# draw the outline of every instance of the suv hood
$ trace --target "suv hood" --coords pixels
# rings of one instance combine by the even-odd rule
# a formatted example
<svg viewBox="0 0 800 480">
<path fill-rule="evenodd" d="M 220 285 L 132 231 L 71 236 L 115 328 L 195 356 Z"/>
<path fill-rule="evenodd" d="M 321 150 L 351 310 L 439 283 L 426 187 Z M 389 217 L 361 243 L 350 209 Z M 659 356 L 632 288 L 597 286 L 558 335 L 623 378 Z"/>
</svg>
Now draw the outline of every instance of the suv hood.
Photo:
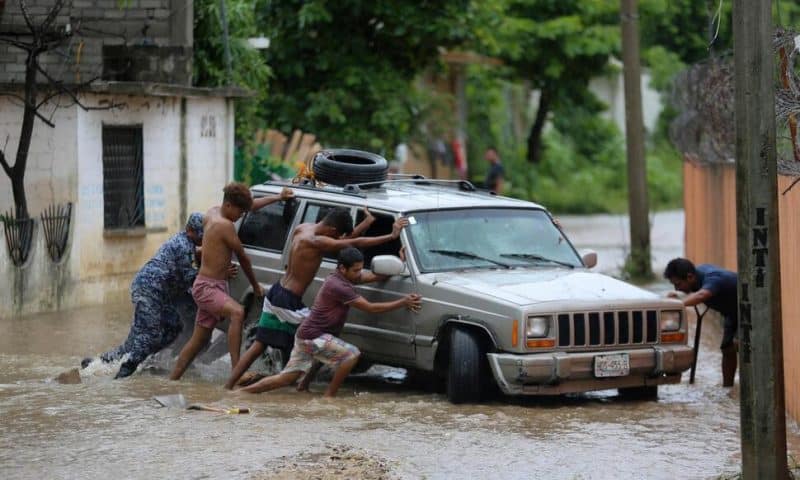
<svg viewBox="0 0 800 480">
<path fill-rule="evenodd" d="M 440 286 L 448 286 L 458 291 L 471 290 L 477 295 L 494 297 L 507 302 L 523 305 L 534 303 L 565 301 L 591 302 L 596 301 L 621 301 L 640 300 L 650 301 L 661 298 L 655 294 L 605 275 L 589 272 L 584 270 L 538 269 L 534 271 L 518 269 L 518 270 L 455 272 L 428 274 L 422 277 Z"/>
</svg>

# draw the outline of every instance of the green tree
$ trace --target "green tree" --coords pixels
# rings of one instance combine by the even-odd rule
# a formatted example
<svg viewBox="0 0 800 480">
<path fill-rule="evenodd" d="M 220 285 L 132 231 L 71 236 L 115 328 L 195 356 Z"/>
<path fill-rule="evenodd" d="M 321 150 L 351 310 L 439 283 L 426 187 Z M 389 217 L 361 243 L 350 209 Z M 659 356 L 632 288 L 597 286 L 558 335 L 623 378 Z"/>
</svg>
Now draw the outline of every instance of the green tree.
<svg viewBox="0 0 800 480">
<path fill-rule="evenodd" d="M 414 84 L 421 72 L 436 63 L 441 48 L 462 44 L 471 38 L 475 4 L 468 0 L 434 0 L 423 2 L 412 0 L 310 0 L 259 0 L 257 9 L 259 22 L 272 42 L 265 54 L 273 73 L 269 83 L 270 95 L 261 102 L 263 116 L 272 127 L 288 132 L 296 128 L 315 133 L 322 143 L 384 151 L 410 136 L 425 110 L 425 97 Z"/>
<path fill-rule="evenodd" d="M 713 39 L 713 49 L 720 52 L 729 49 L 732 45 L 730 17 L 731 2 L 721 2 L 717 0 L 640 0 L 639 8 L 640 18 L 642 51 L 657 46 L 675 54 L 685 63 L 694 63 L 708 58 Z"/>
<path fill-rule="evenodd" d="M 247 42 L 247 38 L 259 36 L 260 32 L 256 22 L 256 11 L 253 2 L 246 0 L 226 0 L 226 10 L 229 27 L 229 40 L 232 62 L 231 78 L 228 78 L 225 65 L 222 26 L 220 14 L 220 0 L 197 0 L 194 5 L 195 10 L 194 27 L 194 85 L 216 87 L 231 85 L 242 87 L 251 92 L 256 97 L 236 100 L 236 133 L 237 143 L 249 151 L 255 130 L 259 127 L 259 102 L 266 98 L 270 70 L 262 53 L 250 47 Z"/>
<path fill-rule="evenodd" d="M 499 23 L 493 53 L 501 57 L 517 79 L 531 83 L 531 87 L 539 91 L 538 108 L 527 138 L 527 160 L 532 163 L 540 163 L 542 154 L 542 135 L 549 113 L 560 106 L 586 97 L 589 80 L 603 71 L 612 55 L 619 51 L 619 5 L 617 1 L 603 0 L 589 2 L 578 0 L 505 0 L 502 18 Z"/>
</svg>

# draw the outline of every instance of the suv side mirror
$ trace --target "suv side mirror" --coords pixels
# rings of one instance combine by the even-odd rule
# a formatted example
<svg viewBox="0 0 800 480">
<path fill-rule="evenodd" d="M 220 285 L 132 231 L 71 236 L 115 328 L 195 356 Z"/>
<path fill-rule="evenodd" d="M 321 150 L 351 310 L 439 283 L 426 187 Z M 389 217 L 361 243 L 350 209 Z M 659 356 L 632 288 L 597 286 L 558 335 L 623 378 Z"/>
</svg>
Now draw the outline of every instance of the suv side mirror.
<svg viewBox="0 0 800 480">
<path fill-rule="evenodd" d="M 371 264 L 371 269 L 375 274 L 393 276 L 398 275 L 407 276 L 409 273 L 404 262 L 399 257 L 392 255 L 378 255 L 373 258 Z"/>
<path fill-rule="evenodd" d="M 585 266 L 590 269 L 597 265 L 598 257 L 597 252 L 590 250 L 584 250 L 581 257 Z"/>
</svg>

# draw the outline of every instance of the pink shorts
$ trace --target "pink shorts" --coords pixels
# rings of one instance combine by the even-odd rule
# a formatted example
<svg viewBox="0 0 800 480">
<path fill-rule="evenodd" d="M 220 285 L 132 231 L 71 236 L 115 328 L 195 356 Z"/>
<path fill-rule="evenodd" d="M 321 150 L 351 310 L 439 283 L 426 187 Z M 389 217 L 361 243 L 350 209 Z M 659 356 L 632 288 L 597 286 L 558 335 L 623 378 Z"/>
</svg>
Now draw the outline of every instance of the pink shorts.
<svg viewBox="0 0 800 480">
<path fill-rule="evenodd" d="M 192 295 L 198 307 L 196 318 L 196 324 L 206 328 L 213 329 L 221 319 L 222 310 L 227 300 L 232 299 L 228 294 L 228 285 L 227 280 L 216 279 L 200 275 L 197 276 L 192 288 Z"/>
</svg>

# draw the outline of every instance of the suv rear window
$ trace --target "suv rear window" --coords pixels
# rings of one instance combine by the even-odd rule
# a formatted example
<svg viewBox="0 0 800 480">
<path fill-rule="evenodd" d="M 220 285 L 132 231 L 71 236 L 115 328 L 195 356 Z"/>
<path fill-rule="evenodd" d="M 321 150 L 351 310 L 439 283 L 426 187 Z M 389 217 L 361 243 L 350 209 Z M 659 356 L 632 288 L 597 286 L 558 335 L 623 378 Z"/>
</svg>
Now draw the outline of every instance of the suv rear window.
<svg viewBox="0 0 800 480">
<path fill-rule="evenodd" d="M 374 256 L 379 255 L 391 255 L 398 256 L 401 245 L 400 238 L 369 248 L 363 249 L 363 253 L 365 257 L 364 268 L 371 268 L 371 261 Z M 391 233 L 395 219 L 391 216 L 383 214 L 372 212 L 375 218 L 375 222 L 360 236 L 365 237 L 369 237 L 386 235 Z M 363 210 L 358 210 L 356 218 L 356 225 L 360 223 L 365 217 Z"/>
<path fill-rule="evenodd" d="M 249 212 L 243 221 L 238 233 L 242 244 L 249 247 L 281 252 L 285 243 L 297 209 L 297 200 L 287 200 L 271 204 L 255 212 Z"/>
</svg>

